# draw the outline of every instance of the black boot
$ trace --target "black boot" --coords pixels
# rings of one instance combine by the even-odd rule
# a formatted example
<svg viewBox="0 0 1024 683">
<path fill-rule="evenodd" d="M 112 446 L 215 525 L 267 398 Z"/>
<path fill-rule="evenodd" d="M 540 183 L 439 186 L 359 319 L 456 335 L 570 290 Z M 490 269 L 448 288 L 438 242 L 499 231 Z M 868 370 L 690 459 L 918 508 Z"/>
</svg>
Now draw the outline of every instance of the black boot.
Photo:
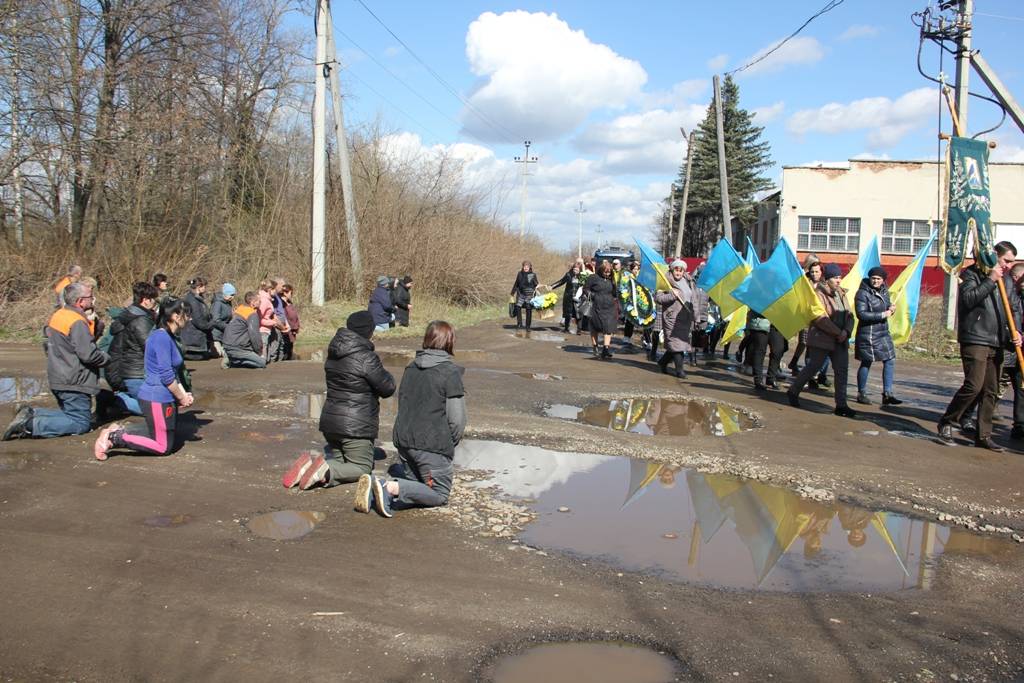
<svg viewBox="0 0 1024 683">
<path fill-rule="evenodd" d="M 17 411 L 17 413 L 4 432 L 0 440 L 5 441 L 23 438 L 31 438 L 32 432 L 33 408 L 24 406 Z"/>
<path fill-rule="evenodd" d="M 522 307 L 516 307 L 516 321 L 517 319 L 516 329 L 521 329 L 523 325 Z"/>
<path fill-rule="evenodd" d="M 882 405 L 891 405 L 893 406 L 900 405 L 904 402 L 902 400 L 898 399 L 891 394 L 883 394 Z"/>
<path fill-rule="evenodd" d="M 530 331 L 532 324 L 532 315 L 533 307 L 527 307 L 526 312 L 526 329 Z"/>
<path fill-rule="evenodd" d="M 679 352 L 673 353 L 673 357 L 675 368 L 675 374 L 677 378 L 682 379 L 686 378 L 687 374 L 684 368 L 684 353 Z"/>
<path fill-rule="evenodd" d="M 598 346 L 595 342 L 593 345 L 592 343 L 592 351 L 594 358 L 599 358 L 600 354 Z"/>
<path fill-rule="evenodd" d="M 610 346 L 603 346 L 601 353 L 601 359 L 612 359 L 613 355 L 610 350 Z"/>
</svg>

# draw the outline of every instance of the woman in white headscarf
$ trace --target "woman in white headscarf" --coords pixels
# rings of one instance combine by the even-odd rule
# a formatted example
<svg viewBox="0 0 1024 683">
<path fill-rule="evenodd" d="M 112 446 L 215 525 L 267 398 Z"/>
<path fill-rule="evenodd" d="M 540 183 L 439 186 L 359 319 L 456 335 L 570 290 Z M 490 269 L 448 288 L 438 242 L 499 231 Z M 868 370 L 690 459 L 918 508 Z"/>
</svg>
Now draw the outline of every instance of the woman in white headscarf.
<svg viewBox="0 0 1024 683">
<path fill-rule="evenodd" d="M 694 286 L 686 276 L 686 263 L 679 258 L 671 262 L 668 280 L 672 287 L 672 291 L 656 293 L 656 301 L 663 306 L 663 328 L 665 339 L 665 353 L 658 362 L 663 373 L 669 374 L 668 364 L 671 360 L 674 364 L 676 377 L 683 379 L 686 375 L 684 368 L 684 355 L 691 350 L 690 340 L 694 317 L 693 305 L 694 297 Z"/>
</svg>

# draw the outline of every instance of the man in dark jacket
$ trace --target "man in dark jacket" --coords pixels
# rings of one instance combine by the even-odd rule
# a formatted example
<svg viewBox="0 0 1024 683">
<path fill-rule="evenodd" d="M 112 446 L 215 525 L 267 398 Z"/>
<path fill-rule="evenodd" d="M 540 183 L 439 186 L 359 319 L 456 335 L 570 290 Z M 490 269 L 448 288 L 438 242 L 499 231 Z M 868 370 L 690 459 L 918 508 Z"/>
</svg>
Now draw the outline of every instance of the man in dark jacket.
<svg viewBox="0 0 1024 683">
<path fill-rule="evenodd" d="M 377 278 L 376 287 L 371 294 L 368 306 L 368 311 L 372 316 L 375 327 L 375 332 L 384 332 L 389 329 L 393 311 L 393 306 L 390 292 L 388 288 L 390 281 L 389 277 L 381 275 Z"/>
<path fill-rule="evenodd" d="M 196 277 L 189 284 L 190 290 L 184 298 L 191 308 L 191 317 L 180 333 L 185 359 L 204 360 L 211 357 L 213 323 L 209 308 L 204 297 L 207 283 L 202 277 Z"/>
<path fill-rule="evenodd" d="M 45 329 L 46 339 L 48 385 L 58 401 L 59 410 L 22 407 L 2 435 L 2 440 L 33 437 L 44 438 L 87 433 L 92 427 L 92 397 L 100 394 L 99 369 L 109 363 L 109 357 L 94 344 L 94 326 L 87 316 L 93 309 L 93 288 L 81 281 L 66 286 L 62 293 L 65 306 L 53 312 Z"/>
<path fill-rule="evenodd" d="M 374 460 L 374 444 L 379 428 L 379 399 L 392 396 L 396 389 L 394 378 L 383 366 L 370 340 L 375 328 L 373 317 L 368 311 L 359 311 L 349 316 L 345 328 L 338 329 L 329 346 L 325 368 L 327 395 L 318 426 L 327 442 L 323 455 L 302 454 L 281 479 L 286 489 L 298 484 L 303 491 L 317 485 L 330 486 L 353 482 L 372 471 Z"/>
<path fill-rule="evenodd" d="M 958 339 L 965 378 L 963 384 L 953 397 L 938 424 L 939 438 L 945 443 L 953 445 L 952 427 L 968 414 L 977 397 L 981 399 L 975 436 L 975 446 L 998 452 L 1005 450 L 991 440 L 993 411 L 998 398 L 998 382 L 1004 349 L 1022 345 L 1020 335 L 1011 336 L 998 284 L 1002 278 L 1008 294 L 1013 291 L 1013 283 L 1008 273 L 1016 259 L 1017 251 L 1013 244 L 1003 241 L 995 245 L 997 264 L 985 273 L 977 262 L 962 272 L 958 295 Z M 1010 297 L 1011 309 L 1020 305 L 1017 297 Z"/>
<path fill-rule="evenodd" d="M 223 336 L 224 356 L 221 363 L 221 368 L 237 367 L 258 369 L 265 368 L 267 363 L 263 355 L 263 343 L 259 325 L 259 314 L 256 308 L 260 297 L 255 291 L 249 291 L 243 297 L 244 303 L 235 309 L 233 316 L 225 328 Z"/>
<path fill-rule="evenodd" d="M 124 409 L 131 414 L 142 415 L 137 393 L 145 380 L 144 361 L 146 341 L 155 324 L 154 316 L 159 290 L 149 282 L 137 282 L 133 287 L 133 303 L 117 316 L 111 325 L 110 362 L 105 371 L 106 378 Z"/>
<path fill-rule="evenodd" d="M 224 358 L 223 343 L 224 332 L 233 315 L 232 302 L 236 292 L 235 286 L 231 283 L 225 282 L 221 288 L 221 292 L 215 295 L 211 310 L 212 333 L 213 343 L 218 355 Z"/>
<path fill-rule="evenodd" d="M 411 295 L 410 290 L 413 283 L 411 276 L 406 275 L 401 281 L 397 283 L 391 294 L 394 309 L 395 321 L 396 325 L 405 327 L 409 326 L 411 306 Z"/>
</svg>

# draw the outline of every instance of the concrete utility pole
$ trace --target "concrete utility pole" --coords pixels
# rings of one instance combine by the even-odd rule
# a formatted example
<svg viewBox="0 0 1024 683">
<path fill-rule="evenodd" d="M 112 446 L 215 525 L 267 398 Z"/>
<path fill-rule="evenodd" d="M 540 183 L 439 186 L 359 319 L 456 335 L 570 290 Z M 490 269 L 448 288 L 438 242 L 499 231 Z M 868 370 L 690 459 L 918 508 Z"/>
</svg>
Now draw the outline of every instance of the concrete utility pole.
<svg viewBox="0 0 1024 683">
<path fill-rule="evenodd" d="M 350 161 L 344 125 L 344 118 L 342 106 L 340 80 L 338 74 L 340 63 L 337 58 L 333 36 L 334 31 L 332 15 L 328 9 L 327 16 L 327 32 L 329 64 L 326 68 L 330 69 L 335 135 L 338 152 L 339 173 L 341 178 L 344 207 L 346 218 L 346 233 L 348 238 L 350 259 L 355 296 L 358 302 L 364 299 L 363 277 L 355 197 L 353 191 Z"/>
<path fill-rule="evenodd" d="M 311 249 L 311 297 L 313 305 L 324 306 L 324 277 L 326 244 L 325 240 L 326 198 L 325 166 L 326 162 L 326 136 L 325 132 L 326 110 L 326 84 L 328 17 L 329 7 L 328 0 L 317 0 L 316 17 L 316 35 L 315 88 L 313 112 L 313 171 Z"/>
<path fill-rule="evenodd" d="M 731 245 L 732 241 L 731 226 L 731 214 L 728 187 L 725 148 L 723 110 L 719 77 L 715 75 L 713 79 L 716 121 L 718 154 L 723 228 L 723 236 Z"/>
<path fill-rule="evenodd" d="M 971 60 L 971 26 L 973 10 L 973 0 L 960 0 L 957 21 L 958 30 L 954 87 L 956 116 L 959 127 L 954 127 L 954 135 L 967 136 L 969 75 Z M 948 274 L 944 281 L 943 298 L 944 319 L 946 330 L 955 330 L 958 286 L 958 277 L 954 274 Z"/>
<path fill-rule="evenodd" d="M 595 232 L 597 240 L 597 246 L 599 249 L 603 247 L 602 240 L 603 231 L 601 225 L 602 224 L 597 224 Z"/>
<path fill-rule="evenodd" d="M 693 150 L 696 138 L 696 131 L 691 131 L 688 137 L 686 163 L 685 180 L 680 212 L 680 219 L 676 239 L 674 256 L 682 256 L 682 245 L 685 227 L 685 223 L 688 206 L 688 197 L 690 185 L 690 180 L 693 156 Z M 686 135 L 684 130 L 680 128 L 681 132 Z"/>
<path fill-rule="evenodd" d="M 582 257 L 582 226 L 583 214 L 587 211 L 584 207 L 582 199 L 581 201 L 580 199 L 578 208 L 574 210 L 578 217 L 578 258 Z"/>
<path fill-rule="evenodd" d="M 528 170 L 529 164 L 534 164 L 538 161 L 537 157 L 529 157 L 529 149 L 532 142 L 524 140 L 525 152 L 523 157 L 514 156 L 514 161 L 523 165 L 522 170 L 521 211 L 520 209 L 520 239 L 524 238 L 526 223 L 527 186 Z"/>
<path fill-rule="evenodd" d="M 670 184 L 670 195 L 668 228 L 663 241 L 663 251 L 667 253 L 671 238 L 674 215 L 675 195 L 676 186 L 674 182 Z"/>
</svg>

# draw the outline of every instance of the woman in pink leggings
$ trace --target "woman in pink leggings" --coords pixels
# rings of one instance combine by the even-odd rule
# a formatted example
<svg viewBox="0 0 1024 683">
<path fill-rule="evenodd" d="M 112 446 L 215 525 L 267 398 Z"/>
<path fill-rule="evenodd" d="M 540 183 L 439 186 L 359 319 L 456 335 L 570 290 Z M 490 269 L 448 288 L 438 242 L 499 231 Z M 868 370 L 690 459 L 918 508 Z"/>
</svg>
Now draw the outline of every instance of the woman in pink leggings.
<svg viewBox="0 0 1024 683">
<path fill-rule="evenodd" d="M 161 305 L 159 326 L 151 333 L 146 342 L 144 359 L 145 379 L 137 397 L 146 423 L 127 428 L 115 422 L 101 431 L 94 445 L 94 454 L 97 460 L 105 461 L 111 448 L 125 449 L 152 455 L 166 455 L 174 449 L 178 406 L 187 407 L 193 404 L 193 395 L 184 388 L 179 378 L 183 365 L 183 358 L 175 337 L 190 318 L 190 306 L 184 299 L 169 299 Z"/>
</svg>

